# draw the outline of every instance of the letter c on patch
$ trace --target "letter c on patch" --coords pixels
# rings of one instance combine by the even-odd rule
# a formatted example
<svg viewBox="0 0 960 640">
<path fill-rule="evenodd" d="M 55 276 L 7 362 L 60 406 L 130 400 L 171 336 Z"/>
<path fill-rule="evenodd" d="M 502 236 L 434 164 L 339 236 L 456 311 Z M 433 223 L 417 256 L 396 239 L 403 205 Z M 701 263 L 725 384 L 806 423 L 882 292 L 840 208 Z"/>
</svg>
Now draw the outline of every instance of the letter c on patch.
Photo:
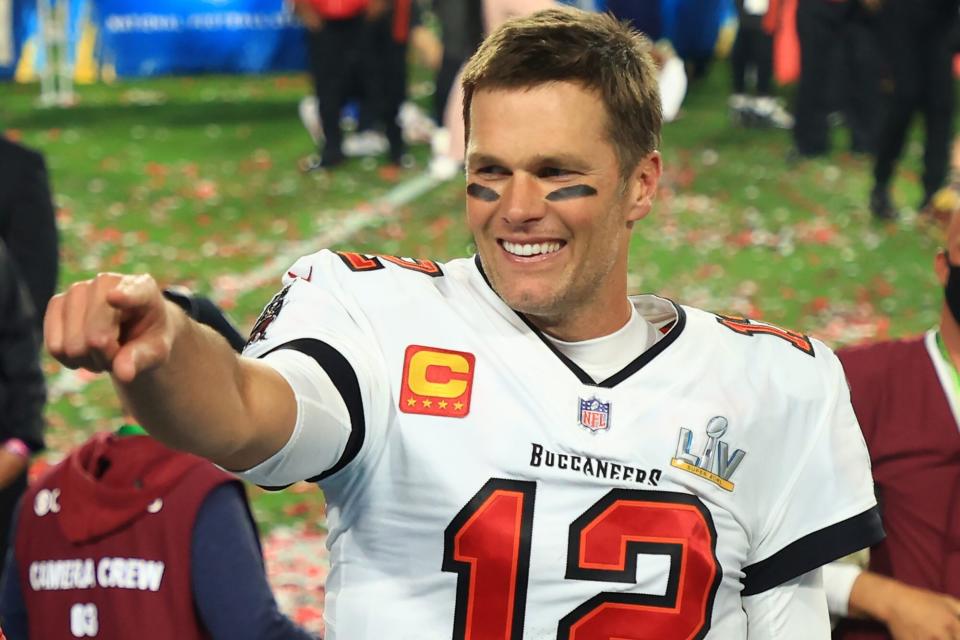
<svg viewBox="0 0 960 640">
<path fill-rule="evenodd" d="M 470 363 L 463 355 L 452 353 L 442 353 L 434 351 L 420 351 L 412 355 L 409 361 L 408 383 L 411 391 L 419 395 L 437 398 L 456 398 L 462 396 L 467 389 L 470 370 Z"/>
</svg>

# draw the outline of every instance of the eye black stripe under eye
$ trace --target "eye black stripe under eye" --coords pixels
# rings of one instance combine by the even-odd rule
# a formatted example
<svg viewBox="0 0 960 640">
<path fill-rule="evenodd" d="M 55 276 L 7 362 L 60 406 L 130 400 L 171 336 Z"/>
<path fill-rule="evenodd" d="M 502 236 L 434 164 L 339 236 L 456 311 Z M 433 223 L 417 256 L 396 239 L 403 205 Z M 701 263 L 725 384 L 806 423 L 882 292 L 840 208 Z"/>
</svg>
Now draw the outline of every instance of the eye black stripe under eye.
<svg viewBox="0 0 960 640">
<path fill-rule="evenodd" d="M 485 202 L 494 202 L 500 199 L 500 194 L 488 187 L 475 183 L 470 183 L 467 187 L 467 195 Z"/>
<path fill-rule="evenodd" d="M 549 193 L 545 198 L 549 201 L 559 201 L 577 198 L 594 196 L 598 194 L 597 190 L 590 186 L 586 185 L 573 185 L 561 188 Z"/>
</svg>

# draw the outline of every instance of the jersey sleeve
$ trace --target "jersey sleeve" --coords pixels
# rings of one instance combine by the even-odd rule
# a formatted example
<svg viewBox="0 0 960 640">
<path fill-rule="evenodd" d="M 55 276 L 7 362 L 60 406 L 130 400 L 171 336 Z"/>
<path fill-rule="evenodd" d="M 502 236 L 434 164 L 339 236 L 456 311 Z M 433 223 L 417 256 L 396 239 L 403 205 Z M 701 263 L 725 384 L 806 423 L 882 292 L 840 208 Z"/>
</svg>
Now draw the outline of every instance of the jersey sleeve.
<svg viewBox="0 0 960 640">
<path fill-rule="evenodd" d="M 389 412 L 391 393 L 384 362 L 362 310 L 345 289 L 330 252 L 322 252 L 299 259 L 284 276 L 282 288 L 265 307 L 253 328 L 243 356 L 262 359 L 284 375 L 297 397 L 298 414 L 294 437 L 275 455 L 248 472 L 252 481 L 269 488 L 281 488 L 297 480 L 321 481 L 366 456 L 383 437 Z M 308 411 L 304 409 L 325 404 L 330 407 L 338 405 L 337 398 L 322 398 L 332 393 L 339 394 L 348 416 L 349 432 L 344 445 L 329 422 L 336 411 Z M 340 456 L 332 465 L 308 466 L 311 457 L 299 451 L 309 443 L 316 447 L 331 437 L 330 446 L 341 450 Z M 310 384 L 304 382 L 310 367 L 285 365 L 282 360 L 295 364 L 291 359 L 270 357 L 284 350 L 293 350 L 311 360 L 324 373 Z"/>
<path fill-rule="evenodd" d="M 880 541 L 884 536 L 874 494 L 870 463 L 864 439 L 854 414 L 844 373 L 835 355 L 823 345 L 818 345 L 817 366 L 822 391 L 787 405 L 784 419 L 788 426 L 770 425 L 786 430 L 786 435 L 765 463 L 771 470 L 769 490 L 760 502 L 760 519 L 744 571 L 744 597 L 763 592 L 834 560 Z"/>
<path fill-rule="evenodd" d="M 810 638 L 829 638 L 831 630 L 826 600 L 821 582 L 821 569 L 816 569 L 757 595 L 743 598 L 743 607 L 748 619 L 747 640 L 806 640 Z"/>
</svg>

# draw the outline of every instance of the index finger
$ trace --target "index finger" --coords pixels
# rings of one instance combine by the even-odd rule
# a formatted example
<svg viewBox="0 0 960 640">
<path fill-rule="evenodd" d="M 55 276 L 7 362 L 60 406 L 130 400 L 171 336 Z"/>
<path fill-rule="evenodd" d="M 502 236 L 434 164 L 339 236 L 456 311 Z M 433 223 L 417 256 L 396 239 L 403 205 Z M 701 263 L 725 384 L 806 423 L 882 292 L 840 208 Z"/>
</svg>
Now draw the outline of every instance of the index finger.
<svg viewBox="0 0 960 640">
<path fill-rule="evenodd" d="M 119 347 L 121 311 L 108 303 L 107 296 L 122 280 L 122 275 L 101 273 L 94 279 L 91 289 L 91 303 L 87 305 L 84 321 L 84 329 L 89 344 L 101 352 L 108 362 L 112 360 Z"/>
</svg>

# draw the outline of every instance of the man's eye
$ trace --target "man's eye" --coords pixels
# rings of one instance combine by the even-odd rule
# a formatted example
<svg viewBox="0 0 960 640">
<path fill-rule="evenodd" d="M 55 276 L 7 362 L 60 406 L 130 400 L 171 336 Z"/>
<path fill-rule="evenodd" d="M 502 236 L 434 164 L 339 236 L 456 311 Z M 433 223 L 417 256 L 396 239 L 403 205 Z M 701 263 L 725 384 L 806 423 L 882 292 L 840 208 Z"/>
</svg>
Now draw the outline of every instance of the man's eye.
<svg viewBox="0 0 960 640">
<path fill-rule="evenodd" d="M 499 166 L 492 165 L 483 167 L 476 170 L 476 174 L 488 177 L 497 177 L 510 175 L 510 172 L 506 168 Z"/>
<path fill-rule="evenodd" d="M 546 178 L 567 177 L 573 174 L 573 172 L 568 170 L 556 167 L 545 167 L 537 171 L 537 176 L 541 178 Z"/>
</svg>

